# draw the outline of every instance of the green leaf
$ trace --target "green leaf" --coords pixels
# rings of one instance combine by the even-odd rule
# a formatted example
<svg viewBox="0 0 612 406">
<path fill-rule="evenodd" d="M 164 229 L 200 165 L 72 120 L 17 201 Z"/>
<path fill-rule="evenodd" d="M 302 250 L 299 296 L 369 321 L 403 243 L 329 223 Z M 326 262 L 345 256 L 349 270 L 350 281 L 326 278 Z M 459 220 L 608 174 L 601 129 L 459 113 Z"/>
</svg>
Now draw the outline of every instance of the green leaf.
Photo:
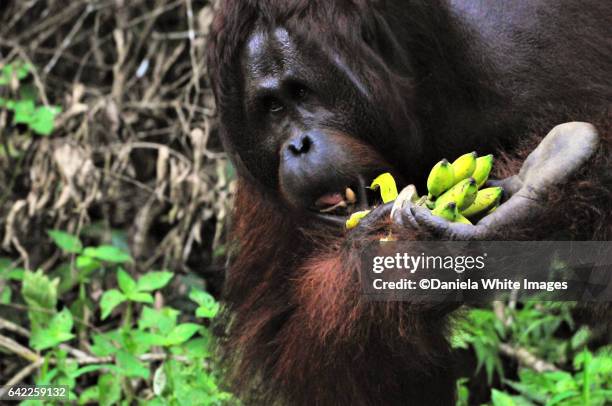
<svg viewBox="0 0 612 406">
<path fill-rule="evenodd" d="M 452 348 L 457 349 L 469 349 L 470 338 L 471 336 L 467 332 L 460 328 L 453 330 L 450 340 Z"/>
<path fill-rule="evenodd" d="M 128 300 L 130 300 L 134 302 L 147 303 L 153 303 L 154 299 L 152 295 L 148 293 L 144 292 L 132 292 L 128 294 L 126 294 Z"/>
<path fill-rule="evenodd" d="M 38 98 L 38 92 L 36 86 L 33 84 L 22 84 L 19 88 L 19 98 L 22 100 L 31 100 L 35 103 Z"/>
<path fill-rule="evenodd" d="M 207 318 L 214 318 L 218 312 L 218 304 L 216 310 L 212 310 L 208 308 L 201 307 L 197 308 L 195 313 L 196 317 Z"/>
<path fill-rule="evenodd" d="M 107 332 L 106 334 L 95 334 L 92 336 L 93 344 L 90 348 L 92 353 L 98 357 L 102 357 L 109 356 L 115 354 L 119 349 L 114 345 L 110 336 Z"/>
<path fill-rule="evenodd" d="M 52 277 L 60 279 L 60 283 L 58 286 L 58 296 L 60 297 L 66 292 L 70 290 L 79 283 L 80 278 L 78 277 L 78 273 L 74 272 L 69 262 L 63 262 L 58 265 L 50 274 Z"/>
<path fill-rule="evenodd" d="M 143 330 L 147 328 L 157 330 L 162 334 L 168 334 L 175 326 L 179 312 L 176 310 L 169 307 L 165 307 L 159 310 L 155 310 L 147 306 L 143 307 L 141 316 L 138 322 L 139 329 Z"/>
<path fill-rule="evenodd" d="M 104 374 L 99 377 L 98 382 L 99 404 L 102 406 L 108 406 L 115 405 L 121 398 L 121 380 L 112 374 Z"/>
<path fill-rule="evenodd" d="M 79 255 L 76 259 L 76 267 L 86 273 L 93 271 L 100 268 L 102 264 L 97 260 L 91 257 L 83 255 Z"/>
<path fill-rule="evenodd" d="M 78 237 L 60 230 L 48 230 L 47 232 L 56 245 L 64 251 L 70 253 L 80 253 L 83 248 L 81 241 Z"/>
<path fill-rule="evenodd" d="M 132 261 L 132 259 L 130 255 L 122 250 L 114 246 L 108 245 L 102 245 L 98 247 L 87 247 L 83 252 L 84 255 L 103 261 L 114 263 L 124 263 Z"/>
<path fill-rule="evenodd" d="M 79 397 L 79 401 L 78 404 L 81 405 L 89 404 L 93 403 L 96 404 L 100 403 L 99 400 L 99 387 L 97 386 L 91 386 L 86 388 L 85 388 Z"/>
<path fill-rule="evenodd" d="M 549 395 L 547 393 L 545 388 L 542 386 L 545 386 L 536 380 L 542 376 L 537 376 L 525 374 L 521 370 L 521 382 L 515 382 L 504 378 L 504 383 L 522 395 L 530 399 L 539 403 L 545 403 Z"/>
<path fill-rule="evenodd" d="M 73 325 L 72 313 L 66 308 L 55 315 L 51 320 L 47 329 L 38 329 L 34 330 L 30 339 L 30 343 L 33 348 L 37 350 L 41 350 L 53 347 L 63 342 L 74 338 L 74 336 L 71 332 Z"/>
<path fill-rule="evenodd" d="M 66 307 L 63 310 L 54 316 L 50 324 L 50 329 L 58 331 L 71 331 L 74 324 L 72 316 L 70 312 Z"/>
<path fill-rule="evenodd" d="M 113 371 L 120 372 L 116 366 L 112 364 L 97 364 L 93 365 L 88 365 L 84 367 L 78 369 L 71 373 L 71 378 L 75 379 L 85 374 L 102 370 L 109 370 Z"/>
<path fill-rule="evenodd" d="M 128 295 L 138 292 L 136 290 L 136 282 L 127 272 L 122 269 L 118 269 L 117 278 L 118 284 L 122 292 Z"/>
<path fill-rule="evenodd" d="M 579 353 L 574 357 L 573 364 L 576 369 L 581 369 L 588 365 L 590 362 L 592 358 L 592 354 L 586 349 L 583 350 L 583 351 Z"/>
<path fill-rule="evenodd" d="M 106 319 L 109 316 L 113 309 L 126 300 L 126 298 L 123 293 L 115 289 L 110 290 L 105 292 L 102 297 L 100 301 L 101 315 L 102 320 Z"/>
<path fill-rule="evenodd" d="M 10 303 L 12 298 L 12 291 L 9 286 L 4 285 L 0 291 L 0 304 L 5 304 L 5 305 Z"/>
<path fill-rule="evenodd" d="M 467 378 L 461 378 L 456 381 L 457 401 L 457 406 L 466 406 L 468 405 L 469 395 L 469 390 L 467 386 Z"/>
<path fill-rule="evenodd" d="M 137 342 L 139 346 L 144 347 L 143 352 L 148 351 L 150 347 L 155 346 L 162 346 L 165 342 L 165 337 L 161 335 L 147 332 L 146 331 L 132 330 L 132 336 L 135 342 Z"/>
<path fill-rule="evenodd" d="M 516 404 L 513 400 L 511 396 L 503 392 L 499 391 L 495 389 L 492 389 L 492 398 L 491 398 L 493 406 L 515 406 Z"/>
<path fill-rule="evenodd" d="M 173 347 L 175 349 L 179 349 L 181 353 L 190 358 L 190 359 L 199 358 L 205 358 L 211 356 L 211 338 L 207 337 L 197 337 L 199 338 L 192 339 L 186 342 L 184 345 Z"/>
<path fill-rule="evenodd" d="M 158 272 L 150 272 L 145 274 L 138 279 L 137 286 L 137 290 L 143 292 L 148 292 L 160 289 L 167 285 L 173 277 L 173 273 L 165 271 L 160 271 Z"/>
<path fill-rule="evenodd" d="M 36 109 L 33 114 L 29 125 L 32 130 L 38 134 L 48 136 L 53 132 L 54 126 L 54 121 L 56 116 L 60 111 L 59 107 L 53 106 L 41 106 Z"/>
<path fill-rule="evenodd" d="M 190 293 L 189 298 L 198 304 L 199 306 L 196 310 L 196 316 L 204 318 L 211 318 L 215 317 L 218 313 L 220 306 L 218 302 L 208 293 L 204 291 L 193 289 Z"/>
<path fill-rule="evenodd" d="M 546 406 L 552 406 L 556 405 L 565 400 L 572 398 L 576 398 L 580 395 L 577 391 L 573 391 L 569 390 L 571 391 L 567 391 L 555 394 L 551 399 L 546 402 Z"/>
<path fill-rule="evenodd" d="M 57 298 L 59 279 L 56 278 L 52 280 L 40 270 L 34 272 L 27 271 L 24 276 L 21 293 L 25 301 L 28 305 L 28 315 L 31 321 L 33 331 L 37 328 L 47 326 L 51 317 L 55 313 L 57 304 Z"/>
<path fill-rule="evenodd" d="M 147 405 L 150 406 L 168 406 L 172 405 L 172 403 L 164 398 L 156 397 L 155 398 L 148 400 L 147 401 Z M 209 403 L 207 404 L 211 404 L 213 403 Z"/>
<path fill-rule="evenodd" d="M 4 257 L 0 257 L 0 276 L 7 270 L 12 268 L 12 263 L 13 261 L 9 258 Z"/>
<path fill-rule="evenodd" d="M 13 62 L 15 63 L 8 64 L 2 67 L 0 78 L 0 86 L 9 84 L 12 78 L 14 73 L 16 77 L 19 80 L 26 78 L 29 73 L 31 69 L 31 65 L 23 63 L 17 62 Z"/>
<path fill-rule="evenodd" d="M 10 280 L 13 280 L 22 281 L 24 277 L 25 271 L 26 273 L 25 269 L 21 268 L 16 268 L 11 270 L 6 274 L 6 278 Z"/>
<path fill-rule="evenodd" d="M 19 100 L 14 103 L 13 108 L 15 114 L 13 118 L 13 124 L 28 124 L 32 121 L 35 110 L 35 103 L 31 100 Z"/>
<path fill-rule="evenodd" d="M 184 323 L 177 326 L 170 332 L 166 338 L 165 346 L 179 345 L 189 340 L 200 329 L 199 325 L 192 323 Z"/>
<path fill-rule="evenodd" d="M 4 279 L 5 280 L 17 280 L 19 281 L 23 280 L 23 276 L 25 272 L 25 270 L 21 268 L 13 268 L 13 263 L 12 259 L 0 257 L 0 280 Z"/>
<path fill-rule="evenodd" d="M 143 365 L 136 357 L 124 350 L 120 350 L 116 356 L 116 360 L 119 367 L 121 368 L 122 374 L 128 377 L 138 377 L 148 379 L 150 372 L 148 368 Z"/>
<path fill-rule="evenodd" d="M 612 377 L 612 346 L 607 346 L 609 347 L 604 347 L 598 350 L 596 357 L 593 358 L 590 363 L 590 370 L 594 373 L 603 374 L 601 375 Z"/>
<path fill-rule="evenodd" d="M 591 336 L 591 333 L 588 327 L 581 327 L 573 336 L 571 339 L 571 347 L 575 350 L 580 348 L 586 345 Z"/>
<path fill-rule="evenodd" d="M 20 64 L 16 67 L 16 71 L 18 79 L 22 79 L 26 78 L 32 69 L 31 65 L 27 63 L 22 63 L 24 64 Z"/>
</svg>

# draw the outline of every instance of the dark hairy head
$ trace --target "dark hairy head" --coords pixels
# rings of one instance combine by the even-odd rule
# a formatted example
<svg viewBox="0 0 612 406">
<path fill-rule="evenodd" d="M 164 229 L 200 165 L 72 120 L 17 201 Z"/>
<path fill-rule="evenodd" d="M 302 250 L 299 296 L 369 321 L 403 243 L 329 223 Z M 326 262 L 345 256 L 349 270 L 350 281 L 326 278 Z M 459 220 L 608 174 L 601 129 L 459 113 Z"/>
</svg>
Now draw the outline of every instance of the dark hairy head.
<svg viewBox="0 0 612 406">
<path fill-rule="evenodd" d="M 385 171 L 405 175 L 419 168 L 423 146 L 412 111 L 412 88 L 410 63 L 399 56 L 398 45 L 372 4 L 364 1 L 318 2 L 295 1 L 283 6 L 266 7 L 267 2 L 229 1 L 217 17 L 214 29 L 218 32 L 209 49 L 209 65 L 220 114 L 222 139 L 241 175 L 263 186 L 294 209 L 310 209 L 322 204 L 333 204 L 338 195 L 369 183 L 375 176 Z M 234 24 L 233 18 L 250 24 Z M 319 27 L 334 27 L 328 33 Z M 244 15 L 254 15 L 251 20 Z"/>
</svg>

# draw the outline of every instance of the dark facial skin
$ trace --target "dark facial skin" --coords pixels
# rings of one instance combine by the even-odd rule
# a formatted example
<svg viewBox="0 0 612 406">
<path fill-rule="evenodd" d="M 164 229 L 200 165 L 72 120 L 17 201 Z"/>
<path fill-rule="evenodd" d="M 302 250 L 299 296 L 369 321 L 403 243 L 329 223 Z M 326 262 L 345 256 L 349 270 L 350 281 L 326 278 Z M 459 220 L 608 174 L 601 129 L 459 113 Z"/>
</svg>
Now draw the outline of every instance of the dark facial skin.
<svg viewBox="0 0 612 406">
<path fill-rule="evenodd" d="M 293 37 L 283 28 L 277 28 L 273 32 L 255 31 L 248 40 L 242 55 L 242 65 L 244 81 L 244 101 L 247 135 L 230 141 L 251 174 L 266 186 L 280 192 L 286 201 L 296 209 L 311 209 L 320 196 L 345 191 L 346 186 L 356 190 L 384 171 L 393 171 L 394 163 L 386 163 L 380 156 L 394 156 L 394 153 L 376 149 L 372 145 L 397 151 L 403 150 L 408 158 L 411 148 L 406 137 L 388 137 L 389 125 L 377 117 L 385 116 L 377 108 L 364 81 L 359 78 L 359 73 L 350 70 L 338 55 L 324 54 L 320 45 L 314 46 Z M 387 145 L 385 139 L 398 138 L 396 145 Z"/>
</svg>

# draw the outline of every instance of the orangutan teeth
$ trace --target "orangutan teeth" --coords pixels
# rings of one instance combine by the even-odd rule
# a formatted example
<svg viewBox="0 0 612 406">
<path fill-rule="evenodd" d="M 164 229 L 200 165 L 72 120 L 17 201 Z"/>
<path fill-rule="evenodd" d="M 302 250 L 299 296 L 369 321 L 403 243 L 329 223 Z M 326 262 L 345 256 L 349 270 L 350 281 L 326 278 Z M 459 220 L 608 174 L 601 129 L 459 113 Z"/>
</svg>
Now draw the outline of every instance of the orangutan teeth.
<svg viewBox="0 0 612 406">
<path fill-rule="evenodd" d="M 346 200 L 349 204 L 354 204 L 356 201 L 356 195 L 354 191 L 351 188 L 347 187 L 345 192 Z"/>
</svg>

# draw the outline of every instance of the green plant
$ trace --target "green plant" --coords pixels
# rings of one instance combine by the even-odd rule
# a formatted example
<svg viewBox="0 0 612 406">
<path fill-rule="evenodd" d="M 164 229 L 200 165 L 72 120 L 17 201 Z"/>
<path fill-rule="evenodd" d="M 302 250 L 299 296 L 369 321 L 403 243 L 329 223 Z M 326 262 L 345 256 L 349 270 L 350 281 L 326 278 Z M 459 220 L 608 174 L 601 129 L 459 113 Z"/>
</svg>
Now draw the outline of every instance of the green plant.
<svg viewBox="0 0 612 406">
<path fill-rule="evenodd" d="M 27 310 L 29 325 L 29 346 L 37 358 L 28 360 L 40 363 L 40 367 L 34 378 L 36 384 L 68 385 L 70 400 L 79 404 L 122 405 L 137 404 L 169 405 L 218 405 L 239 403 L 232 395 L 221 388 L 219 371 L 215 370 L 214 339 L 205 322 L 217 315 L 220 306 L 211 295 L 204 291 L 192 288 L 187 295 L 193 304 L 194 313 L 167 306 L 154 306 L 154 295 L 174 280 L 175 274 L 166 270 L 148 272 L 133 278 L 127 271 L 133 262 L 131 256 L 119 246 L 106 244 L 87 246 L 76 236 L 60 230 L 48 230 L 48 236 L 63 251 L 65 260 L 48 273 L 14 269 L 9 259 L 0 259 L 0 280 L 20 287 L 21 296 L 0 294 L 9 305 L 24 305 Z M 98 301 L 91 298 L 92 283 L 105 278 L 115 286 L 104 290 Z M 99 324 L 95 326 L 91 314 L 99 314 Z M 25 405 L 41 404 L 40 401 L 25 401 Z M 89 314 L 87 323 L 83 317 Z M 88 343 L 84 348 L 80 343 Z"/>
<path fill-rule="evenodd" d="M 24 269 L 15 267 L 12 265 L 12 261 L 8 258 L 4 258 L 0 257 L 0 305 L 5 304 L 5 305 L 10 303 L 13 296 L 13 292 L 11 287 L 9 283 L 11 280 L 15 281 L 19 281 L 23 279 Z"/>
<path fill-rule="evenodd" d="M 499 351 L 499 345 L 502 339 L 505 335 L 505 330 L 503 324 L 495 315 L 491 310 L 483 309 L 472 309 L 459 321 L 452 339 L 452 344 L 454 348 L 461 348 L 466 349 L 471 346 L 474 350 L 478 361 L 476 373 L 484 366 L 489 384 L 492 381 L 495 372 L 502 377 L 504 373 Z"/>
<path fill-rule="evenodd" d="M 461 378 L 457 380 L 456 385 L 457 397 L 456 406 L 469 406 L 469 389 L 467 385 L 469 379 L 465 378 Z"/>
<path fill-rule="evenodd" d="M 24 82 L 27 78 L 32 68 L 29 64 L 15 62 L 0 68 L 0 90 L 3 88 L 9 88 L 13 91 L 13 95 L 8 97 L 0 97 L 0 108 L 5 108 L 13 113 L 12 125 L 23 124 L 36 134 L 48 136 L 52 133 L 54 129 L 56 116 L 61 112 L 61 108 L 57 106 L 37 105 L 38 94 L 34 85 Z"/>
<path fill-rule="evenodd" d="M 508 333 L 514 343 L 529 350 L 535 355 L 555 363 L 564 363 L 571 352 L 579 349 L 579 339 L 567 340 L 554 336 L 564 322 L 571 328 L 575 327 L 571 314 L 571 310 L 574 304 L 570 302 L 526 302 L 519 310 L 508 310 L 508 316 L 514 321 L 508 325 Z M 587 338 L 583 336 L 582 345 Z M 584 329 L 581 335 L 585 334 Z"/>
<path fill-rule="evenodd" d="M 590 330 L 584 326 L 574 330 L 570 338 L 559 337 L 557 333 L 564 325 L 572 329 L 576 327 L 571 315 L 571 310 L 574 304 L 566 302 L 534 302 L 521 303 L 517 308 L 502 307 L 503 314 L 497 313 L 490 309 L 471 309 L 458 323 L 452 342 L 455 348 L 474 349 L 478 362 L 477 370 L 484 366 L 489 383 L 492 383 L 494 374 L 498 375 L 503 383 L 503 387 L 491 389 L 491 402 L 493 406 L 553 405 L 568 406 L 588 405 L 595 406 L 608 404 L 612 399 L 612 347 L 602 347 L 593 355 L 586 346 L 591 335 Z M 520 368 L 518 372 L 518 380 L 506 379 L 500 349 L 501 343 L 509 343 L 515 348 L 519 348 L 550 365 L 560 365 L 565 367 L 553 371 L 537 372 L 527 367 Z M 464 380 L 458 383 L 459 404 L 468 404 L 462 401 L 468 394 Z"/>
<path fill-rule="evenodd" d="M 518 405 L 527 404 L 531 405 L 562 406 L 605 405 L 612 401 L 612 347 L 604 347 L 594 355 L 586 349 L 577 354 L 572 361 L 576 372 L 558 371 L 540 373 L 527 369 L 522 369 L 519 373 L 519 381 L 505 381 L 505 383 L 520 394 L 511 397 L 514 403 L 496 402 L 494 397 L 493 405 Z"/>
</svg>

